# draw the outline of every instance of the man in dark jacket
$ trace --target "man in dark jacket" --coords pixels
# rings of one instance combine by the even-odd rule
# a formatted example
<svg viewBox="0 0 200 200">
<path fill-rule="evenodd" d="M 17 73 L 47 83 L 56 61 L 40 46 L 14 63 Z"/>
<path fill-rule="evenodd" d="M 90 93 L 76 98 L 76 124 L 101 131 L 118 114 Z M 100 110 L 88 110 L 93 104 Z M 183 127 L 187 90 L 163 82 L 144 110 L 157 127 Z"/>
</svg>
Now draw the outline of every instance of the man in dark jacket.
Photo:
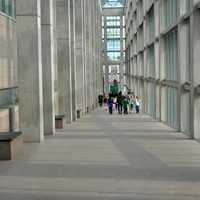
<svg viewBox="0 0 200 200">
<path fill-rule="evenodd" d="M 103 101 L 103 95 L 101 93 L 98 97 L 98 102 L 100 107 L 102 107 Z"/>
<path fill-rule="evenodd" d="M 122 114 L 122 110 L 123 104 L 122 106 L 123 99 L 122 92 L 120 91 L 117 97 L 118 111 L 119 114 Z"/>
</svg>

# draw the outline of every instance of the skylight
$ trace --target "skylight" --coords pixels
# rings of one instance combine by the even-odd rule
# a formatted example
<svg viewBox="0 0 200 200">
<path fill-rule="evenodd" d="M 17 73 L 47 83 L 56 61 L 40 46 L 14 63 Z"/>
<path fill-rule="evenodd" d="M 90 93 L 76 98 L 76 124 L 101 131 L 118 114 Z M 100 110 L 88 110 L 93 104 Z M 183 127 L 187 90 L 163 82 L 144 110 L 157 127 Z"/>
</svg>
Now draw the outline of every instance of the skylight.
<svg viewBox="0 0 200 200">
<path fill-rule="evenodd" d="M 102 4 L 103 8 L 120 8 L 124 7 L 124 0 L 102 0 Z"/>
</svg>

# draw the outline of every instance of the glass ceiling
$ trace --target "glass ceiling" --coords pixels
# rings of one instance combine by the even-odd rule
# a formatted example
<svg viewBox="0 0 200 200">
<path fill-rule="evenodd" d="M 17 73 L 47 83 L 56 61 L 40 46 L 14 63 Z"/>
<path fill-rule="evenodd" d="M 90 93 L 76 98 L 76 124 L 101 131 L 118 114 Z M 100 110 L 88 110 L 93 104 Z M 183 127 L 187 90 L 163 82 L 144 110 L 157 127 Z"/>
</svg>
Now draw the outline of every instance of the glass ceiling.
<svg viewBox="0 0 200 200">
<path fill-rule="evenodd" d="M 102 7 L 105 8 L 123 8 L 124 6 L 124 4 L 125 0 L 102 0 Z"/>
</svg>

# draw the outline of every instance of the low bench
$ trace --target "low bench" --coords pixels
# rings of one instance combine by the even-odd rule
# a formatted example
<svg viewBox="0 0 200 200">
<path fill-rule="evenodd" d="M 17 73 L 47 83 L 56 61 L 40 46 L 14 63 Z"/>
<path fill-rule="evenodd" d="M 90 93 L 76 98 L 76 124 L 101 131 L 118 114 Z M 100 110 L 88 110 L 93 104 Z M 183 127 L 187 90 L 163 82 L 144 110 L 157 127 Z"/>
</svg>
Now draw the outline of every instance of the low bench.
<svg viewBox="0 0 200 200">
<path fill-rule="evenodd" d="M 23 145 L 23 140 L 22 133 L 20 132 L 9 132 L 5 133 L 0 133 L 0 160 L 11 160 L 15 158 L 17 154 L 18 154 L 22 151 Z"/>
<path fill-rule="evenodd" d="M 63 129 L 64 127 L 64 121 L 65 115 L 56 115 L 55 118 L 55 125 L 56 129 Z"/>
</svg>

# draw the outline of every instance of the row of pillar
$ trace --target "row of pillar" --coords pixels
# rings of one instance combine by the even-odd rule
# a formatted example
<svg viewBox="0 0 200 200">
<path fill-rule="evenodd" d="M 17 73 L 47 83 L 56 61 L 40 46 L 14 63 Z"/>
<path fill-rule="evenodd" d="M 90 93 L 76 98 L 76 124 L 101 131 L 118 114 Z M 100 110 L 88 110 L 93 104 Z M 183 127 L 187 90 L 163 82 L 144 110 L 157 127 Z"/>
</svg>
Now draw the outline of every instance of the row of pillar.
<svg viewBox="0 0 200 200">
<path fill-rule="evenodd" d="M 55 115 L 64 115 L 67 124 L 76 120 L 79 115 L 83 115 L 92 110 L 96 105 L 96 99 L 98 95 L 102 91 L 101 80 L 101 33 L 101 14 L 99 0 L 18 0 L 16 3 L 17 13 L 18 68 L 19 104 L 20 127 L 24 135 L 24 142 L 39 142 L 43 140 L 45 134 L 55 135 Z"/>
</svg>

